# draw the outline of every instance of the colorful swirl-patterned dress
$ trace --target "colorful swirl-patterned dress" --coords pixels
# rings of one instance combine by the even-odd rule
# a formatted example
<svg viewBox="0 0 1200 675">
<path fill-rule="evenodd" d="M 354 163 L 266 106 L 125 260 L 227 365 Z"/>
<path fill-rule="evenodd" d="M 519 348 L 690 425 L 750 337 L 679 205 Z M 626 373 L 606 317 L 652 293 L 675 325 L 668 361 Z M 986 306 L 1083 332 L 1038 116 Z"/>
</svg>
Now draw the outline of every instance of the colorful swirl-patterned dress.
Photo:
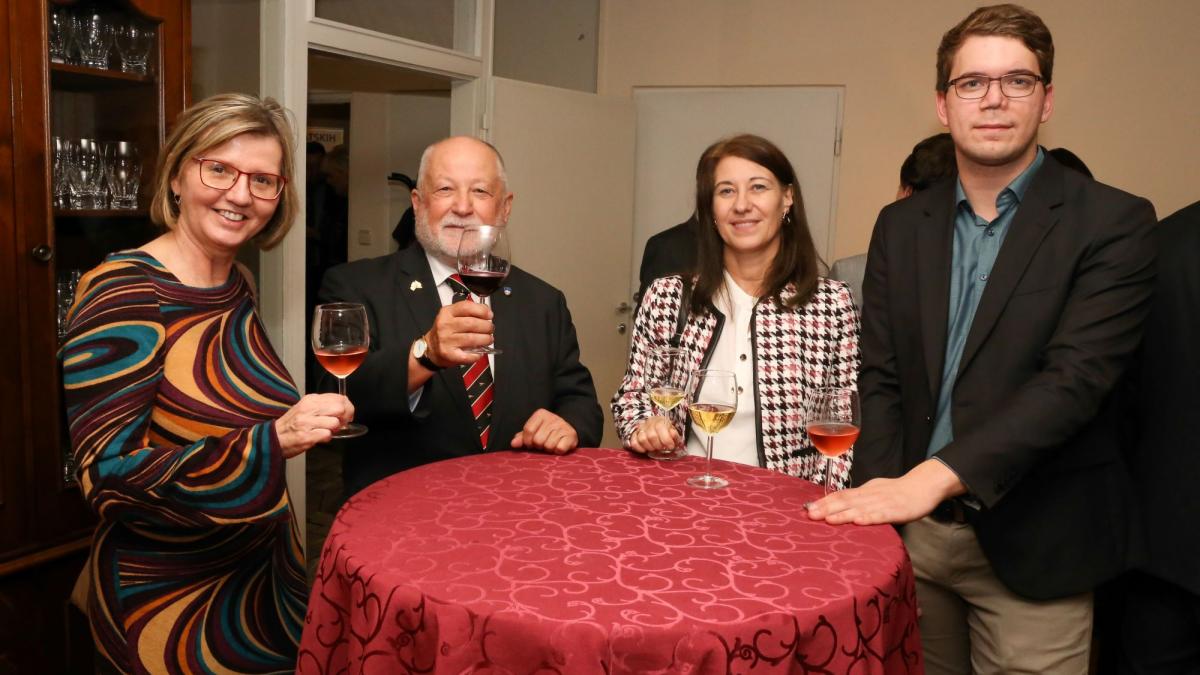
<svg viewBox="0 0 1200 675">
<path fill-rule="evenodd" d="M 100 518 L 91 553 L 89 615 L 98 650 L 118 671 L 132 673 L 292 672 L 306 603 L 302 553 L 285 481 L 285 461 L 272 423 L 298 399 L 297 389 L 269 343 L 256 311 L 251 286 L 237 269 L 217 288 L 188 287 L 145 252 L 116 253 L 83 277 L 61 358 L 70 427 L 83 493 Z"/>
</svg>

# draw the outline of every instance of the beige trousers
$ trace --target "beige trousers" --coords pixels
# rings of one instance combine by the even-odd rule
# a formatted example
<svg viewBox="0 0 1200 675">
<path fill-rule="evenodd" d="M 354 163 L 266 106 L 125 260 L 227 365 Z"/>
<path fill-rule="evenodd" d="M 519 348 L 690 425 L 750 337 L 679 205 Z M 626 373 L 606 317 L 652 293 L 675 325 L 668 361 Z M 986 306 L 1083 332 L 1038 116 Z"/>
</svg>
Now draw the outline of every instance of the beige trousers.
<svg viewBox="0 0 1200 675">
<path fill-rule="evenodd" d="M 1050 601 L 1034 601 L 1015 595 L 996 578 L 970 525 L 938 522 L 928 517 L 904 526 L 903 537 L 914 566 L 918 604 L 921 612 L 919 623 L 927 675 L 989 675 L 994 673 L 1085 674 L 1088 670 L 1093 614 L 1091 593 Z"/>
</svg>

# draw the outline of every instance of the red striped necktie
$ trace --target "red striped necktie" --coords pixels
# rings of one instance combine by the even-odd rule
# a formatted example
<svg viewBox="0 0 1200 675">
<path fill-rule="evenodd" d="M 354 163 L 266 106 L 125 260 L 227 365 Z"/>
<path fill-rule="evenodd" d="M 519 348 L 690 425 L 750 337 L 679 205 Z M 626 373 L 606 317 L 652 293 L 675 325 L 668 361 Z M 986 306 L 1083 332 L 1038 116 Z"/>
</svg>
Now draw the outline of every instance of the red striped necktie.
<svg viewBox="0 0 1200 675">
<path fill-rule="evenodd" d="M 487 449 L 490 432 L 493 396 L 493 376 L 487 354 L 480 356 L 473 364 L 461 366 L 463 382 L 479 434 L 481 446 Z M 469 297 L 469 291 L 462 282 L 457 272 L 446 279 L 454 293 L 454 303 Z"/>
</svg>

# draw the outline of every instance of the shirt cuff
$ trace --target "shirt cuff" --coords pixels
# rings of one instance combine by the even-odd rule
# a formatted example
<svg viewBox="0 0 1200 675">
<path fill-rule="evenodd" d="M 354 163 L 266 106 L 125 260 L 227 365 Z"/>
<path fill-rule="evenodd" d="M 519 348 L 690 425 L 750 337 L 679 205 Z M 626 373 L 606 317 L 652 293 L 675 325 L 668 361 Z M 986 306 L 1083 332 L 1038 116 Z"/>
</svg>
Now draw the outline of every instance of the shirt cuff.
<svg viewBox="0 0 1200 675">
<path fill-rule="evenodd" d="M 963 477 L 941 458 L 935 455 L 931 458 L 942 464 L 955 475 L 966 488 L 967 492 L 960 496 L 956 497 L 963 505 L 977 511 L 982 510 L 983 506 L 982 502 L 973 496 L 971 486 L 962 478 Z"/>
</svg>

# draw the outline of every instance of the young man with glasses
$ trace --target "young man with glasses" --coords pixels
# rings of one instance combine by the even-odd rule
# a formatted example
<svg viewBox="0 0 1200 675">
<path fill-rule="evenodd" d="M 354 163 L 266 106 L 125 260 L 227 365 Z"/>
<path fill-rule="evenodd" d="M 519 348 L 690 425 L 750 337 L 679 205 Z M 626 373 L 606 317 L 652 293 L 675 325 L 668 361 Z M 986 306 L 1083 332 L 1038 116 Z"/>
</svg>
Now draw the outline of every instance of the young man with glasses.
<svg viewBox="0 0 1200 675">
<path fill-rule="evenodd" d="M 811 505 L 810 515 L 836 523 L 906 523 L 902 535 L 913 559 L 927 672 L 1087 672 L 1091 636 L 1093 588 L 1128 565 L 1131 515 L 1128 475 L 1116 443 L 1114 389 L 1140 339 L 1153 281 L 1152 205 L 1067 170 L 1037 145 L 1037 130 L 1053 113 L 1053 41 L 1042 19 L 1020 6 L 1002 5 L 979 8 L 944 35 L 938 53 L 936 102 L 938 117 L 954 139 L 958 178 L 883 208 L 872 236 L 864 287 L 861 376 L 863 431 L 855 450 L 854 488 Z"/>
</svg>

